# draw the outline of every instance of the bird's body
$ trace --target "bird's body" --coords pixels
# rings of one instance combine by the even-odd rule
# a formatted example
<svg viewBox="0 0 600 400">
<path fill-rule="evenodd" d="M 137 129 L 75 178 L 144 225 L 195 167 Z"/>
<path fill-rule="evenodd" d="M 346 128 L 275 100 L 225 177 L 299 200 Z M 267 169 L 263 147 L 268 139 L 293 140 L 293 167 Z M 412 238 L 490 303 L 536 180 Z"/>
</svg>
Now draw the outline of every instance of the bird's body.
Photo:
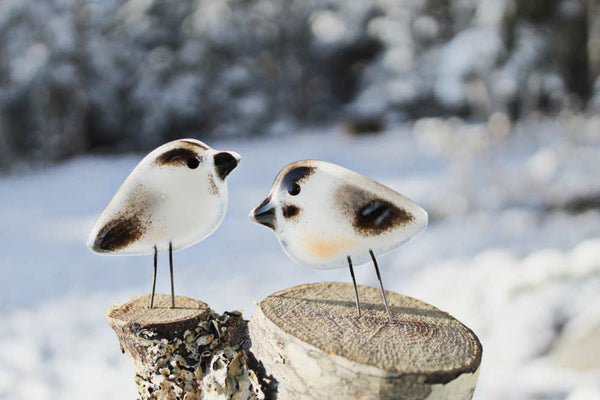
<svg viewBox="0 0 600 400">
<path fill-rule="evenodd" d="M 94 252 L 105 254 L 139 255 L 156 253 L 162 251 L 175 251 L 192 245 L 204 239 L 217 229 L 221 223 L 227 210 L 228 198 L 226 179 L 231 171 L 238 165 L 240 158 L 236 152 L 220 152 L 195 139 L 181 139 L 164 144 L 147 155 L 132 171 L 93 226 L 88 236 L 87 245 Z"/>
<path fill-rule="evenodd" d="M 335 164 L 316 160 L 305 160 L 289 164 L 280 171 L 267 198 L 250 213 L 250 219 L 273 229 L 284 250 L 290 258 L 305 266 L 320 269 L 350 268 L 353 275 L 352 264 L 361 264 L 404 244 L 422 232 L 427 227 L 428 215 L 420 206 L 408 198 L 381 184 L 355 172 Z"/>
<path fill-rule="evenodd" d="M 346 268 L 348 255 L 358 265 L 370 260 L 369 249 L 378 255 L 399 247 L 424 230 L 427 225 L 427 213 L 413 201 L 383 185 L 344 167 L 323 161 L 307 160 L 288 165 L 278 174 L 269 197 L 275 216 L 274 230 L 283 248 L 292 259 L 305 266 L 320 269 Z M 301 192 L 293 197 L 288 190 L 294 183 L 301 187 Z"/>
</svg>

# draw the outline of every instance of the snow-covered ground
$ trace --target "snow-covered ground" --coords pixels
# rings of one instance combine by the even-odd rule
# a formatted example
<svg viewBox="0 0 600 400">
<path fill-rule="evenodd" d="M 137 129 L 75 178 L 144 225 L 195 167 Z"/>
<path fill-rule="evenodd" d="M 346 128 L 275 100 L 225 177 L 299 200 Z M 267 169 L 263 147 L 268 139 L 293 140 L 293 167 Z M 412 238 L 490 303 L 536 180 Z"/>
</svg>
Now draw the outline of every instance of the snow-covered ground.
<svg viewBox="0 0 600 400">
<path fill-rule="evenodd" d="M 380 181 L 416 200 L 429 211 L 431 219 L 427 232 L 401 249 L 379 258 L 386 288 L 427 301 L 459 318 L 477 333 L 485 349 L 476 400 L 556 399 L 577 400 L 600 400 L 600 213 L 598 208 L 572 214 L 564 206 L 573 198 L 600 194 L 600 120 L 568 116 L 554 121 L 542 120 L 525 122 L 512 129 L 502 115 L 494 115 L 487 124 L 469 125 L 456 120 L 430 119 L 376 136 L 351 137 L 334 128 L 290 136 L 210 143 L 214 148 L 238 150 L 243 156 L 242 164 L 230 177 L 230 209 L 220 229 L 205 241 L 175 254 L 175 293 L 201 299 L 218 311 L 241 309 L 249 319 L 258 301 L 273 292 L 296 284 L 318 281 L 350 281 L 346 270 L 318 271 L 297 266 L 285 256 L 271 231 L 248 222 L 247 212 L 265 197 L 279 168 L 292 161 L 311 157 L 336 162 Z M 108 306 L 150 291 L 152 257 L 113 257 L 93 255 L 85 246 L 87 230 L 142 155 L 78 158 L 37 173 L 0 179 L 0 400 L 136 399 L 132 370 L 104 316 Z M 169 282 L 166 256 L 160 255 L 158 292 L 168 293 Z M 375 273 L 369 265 L 356 269 L 359 283 L 377 286 Z"/>
</svg>

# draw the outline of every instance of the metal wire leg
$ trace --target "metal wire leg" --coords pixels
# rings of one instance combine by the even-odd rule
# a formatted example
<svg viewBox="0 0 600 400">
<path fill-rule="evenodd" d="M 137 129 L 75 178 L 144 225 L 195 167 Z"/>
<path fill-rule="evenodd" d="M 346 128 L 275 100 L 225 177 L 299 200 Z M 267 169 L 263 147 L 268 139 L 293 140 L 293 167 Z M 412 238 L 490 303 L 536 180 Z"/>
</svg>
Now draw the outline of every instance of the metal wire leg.
<svg viewBox="0 0 600 400">
<path fill-rule="evenodd" d="M 169 257 L 170 267 L 171 287 L 171 308 L 175 308 L 175 296 L 174 292 L 173 263 L 172 248 L 172 244 L 170 241 L 169 246 Z"/>
<path fill-rule="evenodd" d="M 154 265 L 153 280 L 151 296 L 150 301 L 150 308 L 153 308 L 154 299 L 157 273 L 157 248 L 158 247 L 154 246 Z"/>
<path fill-rule="evenodd" d="M 380 274 L 377 262 L 372 250 L 369 250 L 376 272 L 380 285 L 381 289 L 381 291 L 385 306 L 389 319 L 390 323 L 394 323 L 393 322 L 390 310 L 388 304 L 385 292 Z"/>
<path fill-rule="evenodd" d="M 350 271 L 354 287 L 355 296 L 356 310 L 357 308 L 358 318 L 362 317 L 361 316 L 361 314 L 360 305 L 358 292 L 352 262 L 350 256 L 347 257 L 347 258 Z"/>
</svg>

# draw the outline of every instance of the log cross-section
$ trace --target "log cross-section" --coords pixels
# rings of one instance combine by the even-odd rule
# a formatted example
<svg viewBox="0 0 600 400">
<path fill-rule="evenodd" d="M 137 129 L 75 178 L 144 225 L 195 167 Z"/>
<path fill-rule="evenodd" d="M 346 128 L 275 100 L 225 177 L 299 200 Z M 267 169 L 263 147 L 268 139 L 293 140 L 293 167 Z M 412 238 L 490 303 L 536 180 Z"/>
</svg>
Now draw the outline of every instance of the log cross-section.
<svg viewBox="0 0 600 400">
<path fill-rule="evenodd" d="M 251 350 L 275 385 L 279 399 L 360 399 L 465 400 L 471 399 L 475 388 L 482 354 L 481 344 L 473 332 L 448 314 L 421 301 L 391 292 L 387 294 L 394 321 L 389 323 L 378 289 L 359 285 L 359 293 L 363 315 L 357 318 L 352 285 L 339 283 L 319 283 L 298 286 L 278 292 L 263 300 L 249 325 Z"/>
<path fill-rule="evenodd" d="M 122 349 L 132 361 L 136 375 L 135 380 L 140 397 L 144 400 L 167 400 L 234 399 L 256 400 L 265 399 L 258 376 L 250 366 L 251 358 L 247 351 L 248 340 L 247 323 L 238 312 L 218 314 L 213 311 L 203 302 L 185 297 L 176 297 L 176 308 L 171 308 L 171 296 L 157 295 L 152 309 L 148 308 L 149 295 L 134 298 L 123 305 L 110 307 L 107 317 L 119 340 Z"/>
</svg>

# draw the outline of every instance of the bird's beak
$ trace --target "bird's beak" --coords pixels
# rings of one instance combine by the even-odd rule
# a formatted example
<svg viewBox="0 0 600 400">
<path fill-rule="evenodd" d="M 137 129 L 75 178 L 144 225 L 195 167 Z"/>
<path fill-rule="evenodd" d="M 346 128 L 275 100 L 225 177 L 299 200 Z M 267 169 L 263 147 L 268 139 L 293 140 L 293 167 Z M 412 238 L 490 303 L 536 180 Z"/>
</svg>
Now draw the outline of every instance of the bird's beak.
<svg viewBox="0 0 600 400">
<path fill-rule="evenodd" d="M 275 206 L 271 201 L 271 197 L 267 197 L 263 202 L 252 210 L 249 215 L 250 220 L 253 222 L 264 225 L 275 231 L 276 223 Z"/>
<path fill-rule="evenodd" d="M 223 180 L 237 167 L 242 157 L 238 153 L 231 151 L 225 151 L 223 152 L 219 152 L 214 155 L 214 162 L 216 171 L 219 177 Z"/>
</svg>

